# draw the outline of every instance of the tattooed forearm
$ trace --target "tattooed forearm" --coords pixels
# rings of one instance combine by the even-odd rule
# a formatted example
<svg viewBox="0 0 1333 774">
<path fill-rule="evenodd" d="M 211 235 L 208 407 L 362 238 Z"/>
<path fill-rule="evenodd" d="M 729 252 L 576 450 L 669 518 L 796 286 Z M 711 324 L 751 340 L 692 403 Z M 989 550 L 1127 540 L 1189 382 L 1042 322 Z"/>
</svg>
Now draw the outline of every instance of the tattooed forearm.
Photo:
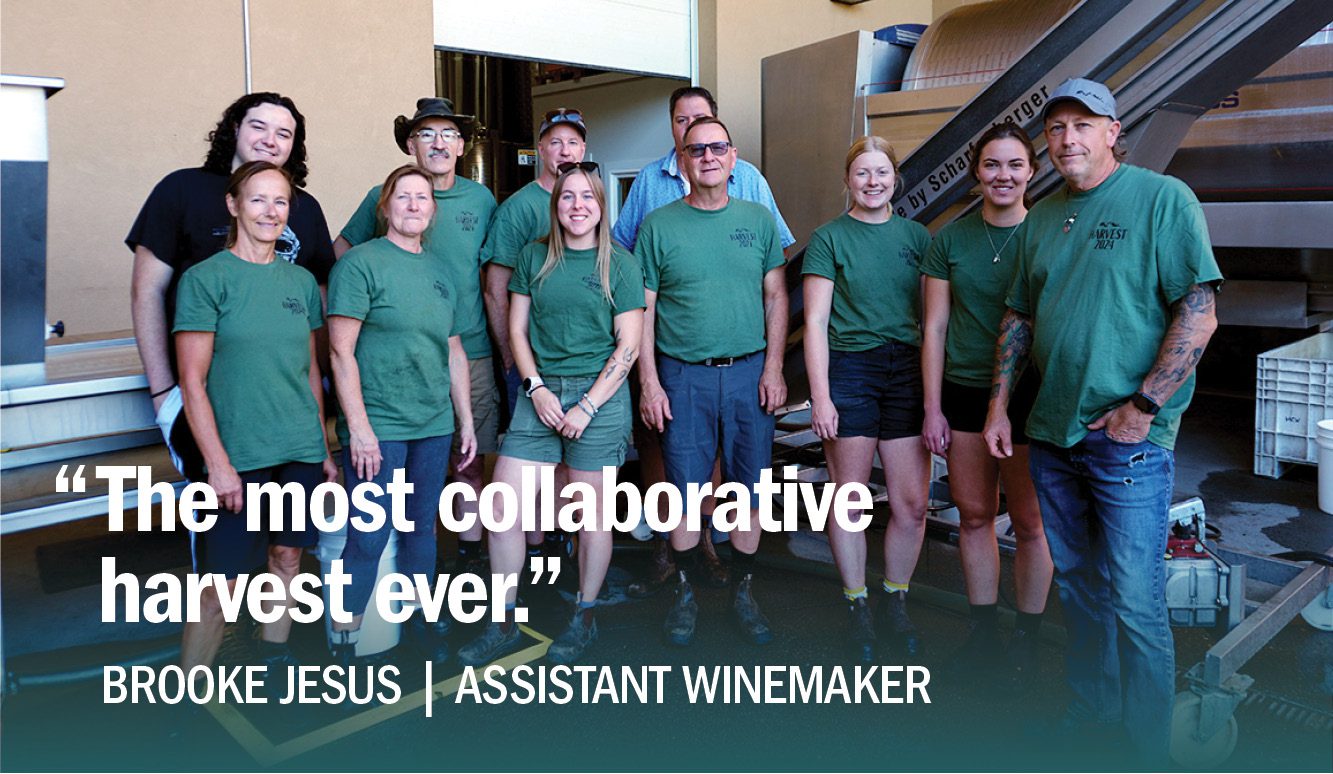
<svg viewBox="0 0 1333 774">
<path fill-rule="evenodd" d="M 1160 347 L 1153 367 L 1143 381 L 1141 390 L 1155 402 L 1162 406 L 1193 372 L 1217 326 L 1215 306 L 1215 291 L 1211 285 L 1195 285 L 1173 306 L 1173 318 Z"/>
<path fill-rule="evenodd" d="M 1006 311 L 1001 323 L 997 341 L 991 393 L 991 400 L 999 398 L 1006 404 L 1018 379 L 1026 368 L 1032 345 L 1033 324 L 1030 317 L 1010 309 Z"/>
</svg>

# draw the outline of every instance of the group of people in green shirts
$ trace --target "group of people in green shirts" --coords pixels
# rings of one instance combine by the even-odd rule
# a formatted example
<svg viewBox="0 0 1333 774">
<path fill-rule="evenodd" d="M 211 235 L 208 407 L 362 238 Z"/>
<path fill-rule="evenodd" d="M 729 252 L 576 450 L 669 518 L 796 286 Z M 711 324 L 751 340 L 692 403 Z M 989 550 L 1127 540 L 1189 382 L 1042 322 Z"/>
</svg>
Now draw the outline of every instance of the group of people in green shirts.
<svg viewBox="0 0 1333 774">
<path fill-rule="evenodd" d="M 415 485 L 406 507 L 415 529 L 397 534 L 399 572 L 428 574 L 436 569 L 436 503 L 447 477 L 481 487 L 484 455 L 498 454 L 492 478 L 517 487 L 530 467 L 556 467 L 556 481 L 594 484 L 624 462 L 636 422 L 659 441 L 664 480 L 683 488 L 715 479 L 752 485 L 770 464 L 775 414 L 788 400 L 783 365 L 788 330 L 787 233 L 765 184 L 744 166 L 708 92 L 692 86 L 672 96 L 674 151 L 636 180 L 631 238 L 613 239 L 598 165 L 584 160 L 588 128 L 579 110 L 546 113 L 538 131 L 539 177 L 498 206 L 486 188 L 457 174 L 474 123 L 446 99 L 426 98 L 393 125 L 398 148 L 415 159 L 372 189 L 331 245 L 315 200 L 298 189 L 304 178 L 304 121 L 289 100 L 272 94 L 247 95 L 223 114 L 205 168 L 172 173 L 154 192 L 126 242 L 135 250 L 135 327 L 161 424 L 178 459 L 191 435 L 225 510 L 240 512 L 247 481 L 331 482 L 338 475 L 323 428 L 323 373 L 331 373 L 339 409 L 336 427 L 346 485 L 387 482 L 398 469 Z M 878 453 L 891 506 L 878 604 L 869 603 L 866 535 L 829 527 L 856 659 L 916 658 L 923 645 L 905 602 L 923 538 L 932 453 L 947 456 L 973 624 L 959 661 L 985 671 L 1003 666 L 997 622 L 999 563 L 994 524 L 1002 486 L 1017 541 L 1018 622 L 1008 646 L 1007 668 L 1020 677 L 1036 667 L 1037 632 L 1054 575 L 1071 635 L 1067 727 L 1092 734 L 1123 726 L 1150 759 L 1161 747 L 1163 682 L 1170 688 L 1171 643 L 1153 551 L 1164 541 L 1175 432 L 1192 388 L 1192 367 L 1211 333 L 1215 268 L 1197 202 L 1179 182 L 1121 163 L 1114 99 L 1103 85 L 1077 79 L 1055 90 L 1043 116 L 1048 149 L 1067 186 L 1028 211 L 1027 189 L 1038 155 L 1024 130 L 1004 122 L 983 133 L 970 154 L 981 206 L 935 235 L 890 209 L 899 179 L 895 152 L 883 137 L 862 137 L 845 155 L 848 210 L 812 233 L 803 261 L 804 345 L 813 430 L 824 442 L 831 481 L 866 483 Z M 250 535 L 227 518 L 195 544 L 196 570 L 234 576 L 267 559 L 270 570 L 291 575 L 315 533 Z M 556 663 L 581 659 L 598 635 L 594 611 L 611 559 L 611 532 L 578 535 L 579 590 L 568 624 L 547 651 Z M 354 621 L 333 625 L 334 658 L 350 664 L 391 526 L 374 532 L 350 531 L 343 554 Z M 700 534 L 683 525 L 667 537 L 675 592 L 663 626 L 668 642 L 688 646 L 698 625 L 694 587 L 709 577 Z M 775 635 L 754 594 L 758 526 L 730 533 L 734 617 L 745 639 L 763 645 Z M 457 652 L 464 665 L 485 664 L 519 646 L 519 623 L 507 614 Z M 516 528 L 488 536 L 491 571 L 517 574 L 542 539 Z M 215 597 L 185 635 L 184 666 L 212 661 L 222 629 Z M 448 660 L 449 623 L 415 615 L 408 631 L 432 660 Z M 263 628 L 260 653 L 271 666 L 292 661 L 286 625 Z M 479 558 L 481 533 L 459 535 L 462 566 Z M 165 352 L 163 300 L 174 311 L 175 359 Z M 219 252 L 206 253 L 221 209 L 231 225 Z M 172 409 L 183 405 L 190 433 L 173 426 Z M 501 441 L 502 401 L 513 414 Z"/>
</svg>

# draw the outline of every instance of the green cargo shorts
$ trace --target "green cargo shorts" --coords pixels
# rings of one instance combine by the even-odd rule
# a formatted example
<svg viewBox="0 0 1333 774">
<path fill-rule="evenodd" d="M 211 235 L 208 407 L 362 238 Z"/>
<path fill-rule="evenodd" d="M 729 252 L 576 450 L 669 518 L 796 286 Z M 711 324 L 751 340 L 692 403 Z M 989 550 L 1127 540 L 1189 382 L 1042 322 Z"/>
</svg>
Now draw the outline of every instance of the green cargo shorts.
<svg viewBox="0 0 1333 774">
<path fill-rule="evenodd" d="M 631 433 L 631 411 L 628 387 L 623 383 L 614 395 L 600 408 L 579 439 L 566 439 L 541 422 L 536 413 L 531 399 L 520 392 L 513 419 L 501 445 L 501 456 L 537 462 L 556 463 L 562 462 L 576 470 L 597 472 L 607 465 L 618 467 L 624 463 Z M 566 412 L 582 410 L 575 404 L 595 383 L 597 376 L 547 377 L 543 382 L 557 397 Z"/>
</svg>

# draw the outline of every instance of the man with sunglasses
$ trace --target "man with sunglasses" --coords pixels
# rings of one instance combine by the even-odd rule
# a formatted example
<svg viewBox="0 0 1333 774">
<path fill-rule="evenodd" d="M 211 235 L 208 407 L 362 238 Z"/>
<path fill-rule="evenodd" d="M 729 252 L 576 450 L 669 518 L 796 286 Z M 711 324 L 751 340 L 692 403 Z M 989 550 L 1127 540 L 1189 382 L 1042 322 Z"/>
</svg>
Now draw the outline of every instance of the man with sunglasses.
<svg viewBox="0 0 1333 774">
<path fill-rule="evenodd" d="M 684 132 L 694 120 L 705 117 L 717 118 L 717 104 L 711 92 L 702 87 L 689 86 L 675 89 L 668 103 L 674 147 L 657 161 L 644 167 L 636 178 L 613 226 L 612 237 L 630 250 L 634 249 L 640 226 L 647 214 L 688 194 L 690 186 L 683 172 Z M 784 253 L 795 244 L 795 240 L 779 211 L 768 184 L 757 168 L 737 156 L 734 168 L 728 178 L 727 186 L 729 197 L 762 204 L 771 212 L 776 223 Z M 629 596 L 640 598 L 656 595 L 676 574 L 665 539 L 655 542 L 651 568 L 646 576 L 629 586 Z M 660 440 L 636 422 L 634 442 L 640 458 L 645 487 L 662 480 Z M 720 561 L 711 540 L 704 542 L 703 560 L 709 585 L 720 587 L 727 585 L 727 571 Z"/>
<path fill-rule="evenodd" d="M 429 97 L 418 100 L 416 113 L 410 118 L 400 115 L 394 121 L 394 136 L 398 147 L 432 176 L 436 214 L 424 244 L 426 250 L 453 269 L 459 313 L 469 322 L 461 338 L 469 361 L 472 405 L 478 452 L 469 466 L 458 468 L 459 450 L 455 444 L 450 465 L 449 480 L 469 484 L 477 491 L 481 490 L 484 466 L 483 455 L 498 453 L 499 415 L 499 390 L 496 383 L 481 289 L 481 248 L 497 203 L 488 188 L 457 174 L 457 166 L 473 128 L 473 117 L 457 115 L 450 99 Z M 339 258 L 352 247 L 376 237 L 379 230 L 376 212 L 381 187 L 376 185 L 367 194 L 334 243 L 334 252 Z M 478 572 L 487 557 L 481 546 L 482 528 L 478 525 L 459 536 L 458 572 Z"/>
<path fill-rule="evenodd" d="M 644 267 L 647 307 L 640 361 L 641 417 L 647 426 L 660 432 L 667 481 L 681 489 L 710 482 L 717 450 L 721 449 L 723 480 L 752 488 L 771 462 L 775 410 L 787 399 L 782 370 L 788 310 L 781 239 L 773 217 L 763 206 L 731 197 L 727 186 L 737 159 L 727 128 L 716 118 L 702 117 L 683 131 L 684 166 L 691 193 L 647 215 L 638 234 L 635 251 Z M 699 579 L 700 534 L 683 525 L 671 534 L 672 556 L 679 572 L 675 600 L 664 626 L 667 641 L 682 647 L 692 642 L 698 611 L 691 584 Z M 737 576 L 733 607 L 741 631 L 754 645 L 770 642 L 774 634 L 751 594 L 760 532 L 757 525 L 731 532 L 733 574 Z M 751 509 L 759 504 L 751 488 Z"/>
</svg>

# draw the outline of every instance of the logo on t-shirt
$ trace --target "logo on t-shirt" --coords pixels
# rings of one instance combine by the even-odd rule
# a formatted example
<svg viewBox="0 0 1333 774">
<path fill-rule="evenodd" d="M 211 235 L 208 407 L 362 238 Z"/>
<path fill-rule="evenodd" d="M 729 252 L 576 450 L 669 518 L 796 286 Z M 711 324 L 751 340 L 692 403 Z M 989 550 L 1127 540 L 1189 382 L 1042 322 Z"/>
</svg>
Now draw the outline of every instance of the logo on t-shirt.
<svg viewBox="0 0 1333 774">
<path fill-rule="evenodd" d="M 440 281 L 436 280 L 433 284 L 434 289 L 442 299 L 448 299 L 450 296 L 449 291 L 446 285 Z"/>
<path fill-rule="evenodd" d="M 742 249 L 747 249 L 753 245 L 757 240 L 757 234 L 753 231 L 747 228 L 736 228 L 729 238 Z"/>
<path fill-rule="evenodd" d="M 595 274 L 589 274 L 580 279 L 585 287 L 591 291 L 598 293 L 601 293 L 602 289 L 601 280 L 599 276 Z"/>
<path fill-rule="evenodd" d="M 290 226 L 285 226 L 282 234 L 276 242 L 276 253 L 278 257 L 290 263 L 295 263 L 300 252 L 301 246 L 301 242 Z"/>
<path fill-rule="evenodd" d="M 473 212 L 464 210 L 457 213 L 454 220 L 461 230 L 465 232 L 474 232 L 479 222 L 479 217 Z"/>
<path fill-rule="evenodd" d="M 282 307 L 290 312 L 294 315 L 305 316 L 307 312 L 305 307 L 301 300 L 296 298 L 288 297 L 282 302 Z"/>
<path fill-rule="evenodd" d="M 1125 239 L 1127 234 L 1127 229 L 1112 221 L 1101 221 L 1093 231 L 1091 238 L 1094 242 L 1093 249 L 1099 251 L 1115 249 L 1117 241 Z"/>
<path fill-rule="evenodd" d="M 918 253 L 910 248 L 905 246 L 900 248 L 899 252 L 899 256 L 905 265 L 914 269 L 919 268 L 920 260 Z"/>
</svg>

